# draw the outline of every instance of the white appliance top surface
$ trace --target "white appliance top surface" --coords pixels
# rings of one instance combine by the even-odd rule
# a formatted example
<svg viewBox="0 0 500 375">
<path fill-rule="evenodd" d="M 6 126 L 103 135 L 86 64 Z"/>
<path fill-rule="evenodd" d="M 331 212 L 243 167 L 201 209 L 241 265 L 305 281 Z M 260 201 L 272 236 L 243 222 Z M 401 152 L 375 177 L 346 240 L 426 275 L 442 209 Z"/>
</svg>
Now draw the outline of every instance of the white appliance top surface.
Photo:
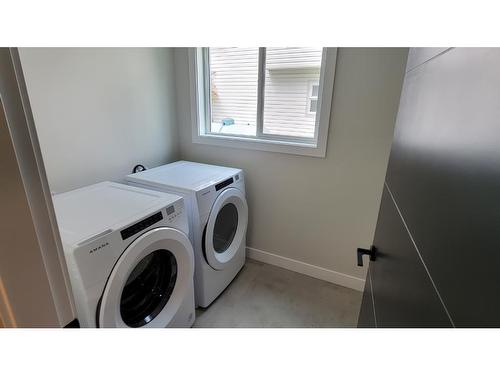
<svg viewBox="0 0 500 375">
<path fill-rule="evenodd" d="M 145 171 L 128 175 L 126 180 L 136 183 L 159 187 L 171 187 L 194 191 L 198 191 L 221 181 L 235 175 L 242 171 L 240 169 L 224 167 L 185 161 L 180 161 L 147 170 Z"/>
<path fill-rule="evenodd" d="M 53 201 L 58 223 L 63 241 L 70 244 L 77 244 L 105 231 L 118 229 L 126 225 L 130 224 L 171 204 L 183 198 L 176 195 L 148 190 L 111 182 L 104 182 L 64 193 L 53 195 Z"/>
</svg>

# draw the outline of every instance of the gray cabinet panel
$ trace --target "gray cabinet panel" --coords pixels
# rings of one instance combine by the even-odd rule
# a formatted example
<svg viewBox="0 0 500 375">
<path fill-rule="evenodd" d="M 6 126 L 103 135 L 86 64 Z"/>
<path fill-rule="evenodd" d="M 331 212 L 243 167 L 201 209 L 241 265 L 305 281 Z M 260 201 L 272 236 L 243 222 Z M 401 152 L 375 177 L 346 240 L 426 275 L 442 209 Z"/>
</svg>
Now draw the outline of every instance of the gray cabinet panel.
<svg viewBox="0 0 500 375">
<path fill-rule="evenodd" d="M 435 58 L 407 73 L 403 90 L 387 176 L 387 183 L 392 192 L 454 323 L 458 327 L 500 326 L 500 242 L 500 48 L 457 48 Z M 409 289 L 407 293 L 413 293 L 416 289 Z"/>
<path fill-rule="evenodd" d="M 424 267 L 414 247 L 387 189 L 384 188 L 375 237 L 374 243 L 378 251 L 377 259 L 370 263 L 370 267 L 377 326 L 382 327 L 450 327 L 451 323 Z"/>
</svg>

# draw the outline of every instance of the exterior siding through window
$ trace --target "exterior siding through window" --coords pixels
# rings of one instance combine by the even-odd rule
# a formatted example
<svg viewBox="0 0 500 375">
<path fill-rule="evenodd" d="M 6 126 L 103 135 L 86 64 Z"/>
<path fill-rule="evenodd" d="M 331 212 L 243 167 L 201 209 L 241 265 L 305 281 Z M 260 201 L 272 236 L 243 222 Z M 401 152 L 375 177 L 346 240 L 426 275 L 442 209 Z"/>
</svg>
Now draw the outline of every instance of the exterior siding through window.
<svg viewBox="0 0 500 375">
<path fill-rule="evenodd" d="M 311 84 L 319 84 L 322 52 L 322 48 L 266 48 L 265 88 L 264 103 L 264 120 L 263 133 L 313 138 L 315 125 L 315 114 L 309 112 Z M 212 131 L 217 131 L 222 125 L 222 119 L 234 119 L 234 124 L 248 126 L 254 129 L 256 125 L 258 72 L 258 48 L 210 48 L 210 69 L 212 104 Z"/>
</svg>

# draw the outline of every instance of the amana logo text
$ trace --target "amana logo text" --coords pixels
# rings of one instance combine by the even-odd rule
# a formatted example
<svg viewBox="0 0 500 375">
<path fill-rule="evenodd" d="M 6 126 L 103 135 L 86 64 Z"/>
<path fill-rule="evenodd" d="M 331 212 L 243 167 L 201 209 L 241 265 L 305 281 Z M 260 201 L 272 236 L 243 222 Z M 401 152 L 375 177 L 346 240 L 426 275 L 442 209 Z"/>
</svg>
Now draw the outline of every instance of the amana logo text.
<svg viewBox="0 0 500 375">
<path fill-rule="evenodd" d="M 92 250 L 89 251 L 89 255 L 90 254 L 94 253 L 109 245 L 109 242 L 106 242 L 102 244 L 97 247 L 92 249 Z"/>
</svg>

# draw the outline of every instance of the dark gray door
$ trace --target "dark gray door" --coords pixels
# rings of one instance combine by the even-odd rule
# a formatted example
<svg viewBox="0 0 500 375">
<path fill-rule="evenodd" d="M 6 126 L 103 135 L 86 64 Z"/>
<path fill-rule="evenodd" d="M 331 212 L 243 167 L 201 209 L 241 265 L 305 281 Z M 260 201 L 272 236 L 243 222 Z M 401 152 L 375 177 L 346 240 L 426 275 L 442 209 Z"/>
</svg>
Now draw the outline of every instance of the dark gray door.
<svg viewBox="0 0 500 375">
<path fill-rule="evenodd" d="M 371 286 L 364 294 L 372 294 L 374 324 L 378 326 L 419 327 L 425 326 L 500 327 L 500 278 L 500 118 L 500 49 L 458 48 L 439 52 L 415 64 L 410 64 L 405 79 L 374 243 L 381 254 L 370 266 Z M 364 306 L 360 319 L 360 326 L 365 325 L 367 313 Z"/>
<path fill-rule="evenodd" d="M 378 258 L 370 264 L 370 277 L 371 287 L 368 292 L 372 297 L 374 315 L 373 320 L 377 327 L 447 327 L 451 326 L 445 310 L 435 289 L 432 281 L 416 249 L 387 187 L 385 187 L 383 194 L 374 244 L 378 250 Z"/>
<path fill-rule="evenodd" d="M 363 295 L 362 303 L 359 318 L 358 324 L 358 328 L 376 328 L 376 322 L 373 303 L 371 278 L 370 269 L 369 269 L 367 274 L 365 287 Z"/>
</svg>

